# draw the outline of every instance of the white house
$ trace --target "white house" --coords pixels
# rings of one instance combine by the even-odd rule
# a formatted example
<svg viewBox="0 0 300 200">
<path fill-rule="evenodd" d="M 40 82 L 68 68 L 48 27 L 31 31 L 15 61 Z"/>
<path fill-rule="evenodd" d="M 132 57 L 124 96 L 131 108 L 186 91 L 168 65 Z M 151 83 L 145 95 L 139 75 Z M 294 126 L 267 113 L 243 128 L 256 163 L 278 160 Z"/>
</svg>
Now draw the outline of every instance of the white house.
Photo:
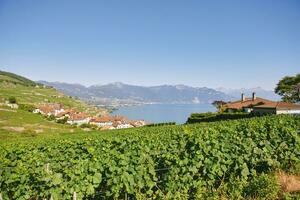
<svg viewBox="0 0 300 200">
<path fill-rule="evenodd" d="M 40 113 L 44 115 L 48 115 L 48 116 L 52 115 L 56 116 L 60 113 L 64 112 L 65 110 L 61 107 L 63 106 L 59 104 L 55 104 L 55 103 L 53 104 L 42 104 L 38 106 L 39 107 L 32 112 L 35 113 Z"/>
<path fill-rule="evenodd" d="M 255 106 L 253 107 L 253 111 L 254 113 L 265 114 L 300 114 L 300 105 L 296 104 L 289 103 L 285 102 L 273 102 L 267 104 Z"/>
<path fill-rule="evenodd" d="M 116 129 L 130 128 L 134 127 L 134 126 L 128 123 L 120 123 L 122 124 L 118 124 L 116 127 Z"/>
<path fill-rule="evenodd" d="M 89 122 L 91 118 L 84 113 L 72 113 L 68 116 L 70 116 L 67 121 L 67 123 L 72 125 L 75 124 L 80 125 L 89 123 Z"/>
<path fill-rule="evenodd" d="M 253 92 L 252 95 L 252 97 L 248 98 L 247 99 L 243 93 L 241 95 L 241 99 L 236 101 L 226 103 L 223 107 L 228 112 L 243 111 L 247 113 L 248 113 L 252 112 L 253 108 L 253 106 L 266 104 L 270 103 L 274 102 L 273 101 L 257 97 L 255 92 Z"/>
</svg>

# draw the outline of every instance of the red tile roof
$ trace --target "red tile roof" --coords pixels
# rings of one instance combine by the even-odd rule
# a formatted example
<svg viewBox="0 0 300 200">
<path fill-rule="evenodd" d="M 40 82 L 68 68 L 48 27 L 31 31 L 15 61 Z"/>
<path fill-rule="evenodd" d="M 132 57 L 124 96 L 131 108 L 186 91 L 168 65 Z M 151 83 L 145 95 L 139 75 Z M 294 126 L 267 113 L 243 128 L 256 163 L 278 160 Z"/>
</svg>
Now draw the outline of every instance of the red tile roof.
<svg viewBox="0 0 300 200">
<path fill-rule="evenodd" d="M 225 108 L 232 109 L 241 109 L 249 107 L 252 107 L 256 105 L 272 103 L 274 101 L 272 101 L 258 97 L 257 98 L 253 100 L 252 98 L 245 98 L 245 100 L 244 101 L 240 100 L 238 101 L 230 102 L 224 105 Z"/>
<path fill-rule="evenodd" d="M 70 113 L 70 120 L 81 120 L 85 119 L 89 117 L 86 113 L 82 113 L 81 112 L 77 113 Z"/>
<path fill-rule="evenodd" d="M 100 117 L 96 117 L 90 120 L 91 122 L 100 123 L 110 122 L 114 120 L 109 116 L 102 116 Z"/>
<path fill-rule="evenodd" d="M 58 110 L 62 109 L 62 105 L 60 104 L 40 104 L 38 107 L 38 109 L 42 111 L 42 112 L 47 114 L 50 113 L 54 113 L 56 109 L 57 110 Z"/>
</svg>

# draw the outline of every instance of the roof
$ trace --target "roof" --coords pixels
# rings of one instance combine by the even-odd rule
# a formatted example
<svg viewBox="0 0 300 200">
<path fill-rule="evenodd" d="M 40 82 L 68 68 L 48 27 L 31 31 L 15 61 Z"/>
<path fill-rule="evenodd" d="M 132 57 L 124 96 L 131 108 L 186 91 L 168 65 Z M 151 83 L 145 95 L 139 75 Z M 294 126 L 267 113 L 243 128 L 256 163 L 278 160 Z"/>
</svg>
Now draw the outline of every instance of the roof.
<svg viewBox="0 0 300 200">
<path fill-rule="evenodd" d="M 67 114 L 69 113 L 67 112 L 63 111 L 65 112 L 61 112 L 56 115 L 56 117 L 62 117 L 66 115 Z"/>
<path fill-rule="evenodd" d="M 109 116 L 103 116 L 99 117 L 96 117 L 90 120 L 91 122 L 100 123 L 111 122 L 114 120 Z"/>
<path fill-rule="evenodd" d="M 240 100 L 238 101 L 230 102 L 224 105 L 226 107 L 224 108 L 235 109 L 240 109 L 249 107 L 253 107 L 253 106 L 261 104 L 265 104 L 272 103 L 273 101 L 265 99 L 258 97 L 253 100 L 252 98 L 245 98 L 245 100 L 244 101 Z"/>
<path fill-rule="evenodd" d="M 70 120 L 81 120 L 85 119 L 89 117 L 86 113 L 80 113 L 82 112 L 78 113 L 70 113 Z"/>
<path fill-rule="evenodd" d="M 70 114 L 75 113 L 77 112 L 71 109 L 66 109 L 68 110 L 65 110 L 61 112 L 60 112 L 55 116 L 58 117 L 62 117 L 66 115 L 72 115 Z"/>
<path fill-rule="evenodd" d="M 117 115 L 115 116 L 114 116 L 111 118 L 115 121 L 128 121 L 128 119 L 126 117 Z"/>
<path fill-rule="evenodd" d="M 108 116 L 95 117 L 90 120 L 90 122 L 98 123 L 102 123 L 111 122 L 115 125 L 120 124 L 128 123 L 131 121 L 126 118 L 122 116 L 110 116 L 106 115 Z"/>
<path fill-rule="evenodd" d="M 38 107 L 38 109 L 42 111 L 44 113 L 53 113 L 56 111 L 54 110 L 58 110 L 62 109 L 62 105 L 60 104 L 40 104 Z"/>
<path fill-rule="evenodd" d="M 253 108 L 273 108 L 279 110 L 289 110 L 293 109 L 296 110 L 300 110 L 300 105 L 286 102 L 270 102 L 272 103 L 268 103 L 263 105 L 254 106 Z"/>
</svg>

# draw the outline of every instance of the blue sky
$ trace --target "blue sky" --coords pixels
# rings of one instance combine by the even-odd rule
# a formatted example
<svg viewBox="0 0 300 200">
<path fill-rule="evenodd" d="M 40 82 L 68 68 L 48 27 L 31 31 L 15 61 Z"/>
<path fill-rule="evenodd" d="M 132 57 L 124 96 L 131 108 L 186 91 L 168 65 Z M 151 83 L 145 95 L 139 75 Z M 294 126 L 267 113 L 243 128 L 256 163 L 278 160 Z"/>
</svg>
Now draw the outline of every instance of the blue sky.
<svg viewBox="0 0 300 200">
<path fill-rule="evenodd" d="M 282 76 L 300 73 L 300 1 L 280 0 L 216 1 L 137 0 L 82 1 L 76 0 L 22 0 L 0 0 L 0 69 L 17 73 L 28 77 L 34 80 L 73 82 L 89 85 L 119 81 L 131 84 L 144 85 L 177 84 L 184 84 L 194 86 L 220 87 L 235 88 L 260 86 L 271 90 Z"/>
</svg>

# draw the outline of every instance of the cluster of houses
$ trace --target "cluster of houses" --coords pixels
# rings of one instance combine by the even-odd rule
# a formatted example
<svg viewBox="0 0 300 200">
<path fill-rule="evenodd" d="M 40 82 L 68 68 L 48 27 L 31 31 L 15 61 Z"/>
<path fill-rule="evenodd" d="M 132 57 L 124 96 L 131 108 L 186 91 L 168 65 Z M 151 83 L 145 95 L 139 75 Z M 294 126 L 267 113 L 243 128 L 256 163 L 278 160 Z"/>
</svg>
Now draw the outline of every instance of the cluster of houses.
<svg viewBox="0 0 300 200">
<path fill-rule="evenodd" d="M 51 103 L 47 104 L 41 104 L 32 112 L 35 113 L 39 113 L 45 116 L 54 116 L 56 120 L 66 120 L 66 123 L 73 125 L 78 125 L 87 124 L 94 125 L 98 127 L 102 130 L 113 129 L 118 129 L 127 128 L 138 127 L 146 125 L 146 122 L 143 120 L 130 120 L 122 116 L 102 116 L 98 117 L 94 116 L 91 116 L 86 113 L 77 111 L 73 109 L 64 109 L 62 105 L 60 104 L 55 103 L 49 104 Z"/>
<path fill-rule="evenodd" d="M 300 114 L 300 105 L 291 103 L 283 102 L 277 102 L 261 98 L 256 96 L 256 95 L 253 91 L 252 96 L 253 97 L 248 98 L 247 99 L 243 93 L 241 95 L 241 99 L 237 101 L 225 103 L 222 107 L 226 112 L 232 112 L 241 111 L 241 110 L 248 113 L 265 114 Z"/>
</svg>

